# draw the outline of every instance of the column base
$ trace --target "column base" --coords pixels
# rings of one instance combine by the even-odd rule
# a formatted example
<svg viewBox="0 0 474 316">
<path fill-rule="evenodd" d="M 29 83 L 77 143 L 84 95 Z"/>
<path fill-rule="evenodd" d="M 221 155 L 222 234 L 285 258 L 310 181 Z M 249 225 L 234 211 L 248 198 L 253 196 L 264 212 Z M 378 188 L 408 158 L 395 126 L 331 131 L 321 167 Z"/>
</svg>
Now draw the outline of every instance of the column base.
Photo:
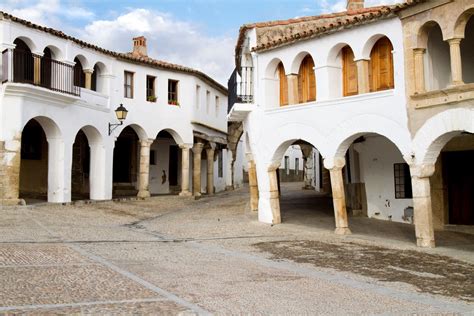
<svg viewBox="0 0 474 316">
<path fill-rule="evenodd" d="M 191 197 L 192 195 L 193 194 L 189 191 L 183 191 L 179 193 L 179 196 L 184 197 Z"/>
<path fill-rule="evenodd" d="M 340 227 L 335 229 L 334 233 L 338 235 L 348 235 L 352 234 L 349 228 L 347 227 Z"/>
<path fill-rule="evenodd" d="M 23 199 L 1 199 L 0 202 L 0 207 L 3 206 L 11 206 L 26 205 L 26 201 Z"/>
<path fill-rule="evenodd" d="M 225 190 L 227 191 L 231 191 L 235 189 L 233 185 L 229 185 L 227 186 L 226 186 Z"/>
<path fill-rule="evenodd" d="M 199 200 L 201 197 L 201 193 L 194 193 L 194 198 L 195 200 Z"/>
<path fill-rule="evenodd" d="M 429 248 L 435 248 L 435 241 L 431 239 L 429 239 L 417 238 L 417 245 L 418 247 Z"/>
<path fill-rule="evenodd" d="M 139 191 L 137 195 L 137 197 L 142 199 L 149 198 L 151 196 L 149 191 L 147 190 L 142 190 L 144 191 Z"/>
</svg>

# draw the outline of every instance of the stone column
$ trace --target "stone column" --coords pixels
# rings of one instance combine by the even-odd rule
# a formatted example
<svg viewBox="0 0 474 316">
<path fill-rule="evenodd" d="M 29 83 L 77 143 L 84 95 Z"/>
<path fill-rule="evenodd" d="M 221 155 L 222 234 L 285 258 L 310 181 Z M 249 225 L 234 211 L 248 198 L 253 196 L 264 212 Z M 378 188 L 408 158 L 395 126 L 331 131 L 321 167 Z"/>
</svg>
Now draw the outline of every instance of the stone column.
<svg viewBox="0 0 474 316">
<path fill-rule="evenodd" d="M 258 209 L 258 203 L 259 195 L 257 178 L 256 167 L 255 163 L 251 158 L 249 159 L 248 160 L 248 175 L 249 179 L 250 201 L 250 207 L 252 211 L 257 211 Z"/>
<path fill-rule="evenodd" d="M 415 49 L 414 50 L 414 67 L 415 89 L 415 93 L 422 93 L 426 92 L 425 84 L 424 67 L 424 54 L 425 56 L 426 49 L 422 48 L 417 48 Z"/>
<path fill-rule="evenodd" d="M 434 165 L 428 165 L 414 166 L 416 165 L 410 167 L 412 182 L 413 201 L 414 209 L 414 220 L 417 243 L 418 247 L 435 247 L 432 209 L 431 200 L 430 180 L 429 177 L 433 174 L 435 169 Z"/>
<path fill-rule="evenodd" d="M 333 202 L 336 228 L 335 231 L 336 234 L 344 235 L 351 234 L 351 232 L 348 226 L 348 221 L 345 198 L 344 186 L 342 170 L 345 164 L 345 158 L 334 158 L 332 161 L 325 159 L 324 164 L 327 169 L 329 169 L 331 182 Z"/>
<path fill-rule="evenodd" d="M 462 65 L 460 45 L 462 39 L 458 38 L 448 39 L 448 41 L 450 49 L 451 71 L 452 77 L 452 85 L 459 85 L 464 84 L 462 74 Z"/>
<path fill-rule="evenodd" d="M 369 73 L 369 60 L 363 59 L 361 59 L 356 61 L 358 76 L 358 93 L 361 94 L 368 93 L 370 92 Z"/>
<path fill-rule="evenodd" d="M 90 90 L 91 88 L 92 79 L 93 69 L 84 69 L 85 79 L 85 88 Z"/>
<path fill-rule="evenodd" d="M 41 57 L 37 56 L 35 56 L 33 57 L 34 63 L 34 84 L 38 85 L 41 84 Z"/>
<path fill-rule="evenodd" d="M 300 145 L 303 154 L 304 172 L 304 185 L 303 189 L 308 190 L 313 190 L 314 188 L 312 184 L 313 182 L 314 172 L 313 165 L 314 167 L 313 154 L 313 147 L 309 145 Z"/>
<path fill-rule="evenodd" d="M 150 152 L 150 147 L 154 140 L 140 140 L 140 150 L 139 173 L 139 177 L 138 181 L 139 183 L 139 191 L 137 196 L 142 199 L 150 197 L 149 186 L 149 174 Z"/>
<path fill-rule="evenodd" d="M 203 148 L 203 143 L 195 143 L 192 149 L 193 153 L 193 194 L 195 198 L 195 199 L 199 199 L 201 195 L 201 156 Z"/>
<path fill-rule="evenodd" d="M 298 75 L 296 74 L 289 74 L 291 75 L 287 75 L 288 91 L 288 103 L 289 105 L 293 104 L 297 104 L 299 103 L 298 92 Z"/>
<path fill-rule="evenodd" d="M 215 144 L 211 143 L 210 145 L 211 147 L 210 148 L 206 148 L 207 162 L 207 194 L 209 195 L 213 195 L 214 193 L 214 160 L 215 148 Z"/>
<path fill-rule="evenodd" d="M 0 207 L 6 205 L 11 205 L 24 204 L 24 201 L 19 199 L 20 174 L 21 152 L 21 133 L 17 133 L 15 137 L 11 140 L 0 141 L 0 194 Z"/>
<path fill-rule="evenodd" d="M 269 176 L 269 180 L 270 192 L 269 190 L 270 206 L 272 211 L 273 219 L 273 224 L 280 224 L 281 222 L 281 216 L 279 198 L 278 178 L 277 177 L 278 168 L 273 170 L 269 170 L 268 174 Z"/>
<path fill-rule="evenodd" d="M 183 144 L 178 147 L 180 147 L 182 151 L 181 160 L 182 163 L 181 168 L 181 191 L 179 195 L 187 197 L 192 195 L 190 191 L 189 182 L 189 166 L 190 162 L 189 160 L 190 156 L 190 152 L 189 151 L 191 146 L 187 144 Z"/>
</svg>

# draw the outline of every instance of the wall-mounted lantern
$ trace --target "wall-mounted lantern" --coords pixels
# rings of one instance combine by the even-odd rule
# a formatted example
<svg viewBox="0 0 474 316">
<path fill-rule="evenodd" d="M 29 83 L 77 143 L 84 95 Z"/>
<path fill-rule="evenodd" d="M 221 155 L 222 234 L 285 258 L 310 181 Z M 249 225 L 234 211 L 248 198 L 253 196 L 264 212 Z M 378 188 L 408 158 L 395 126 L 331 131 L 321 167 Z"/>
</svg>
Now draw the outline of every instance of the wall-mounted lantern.
<svg viewBox="0 0 474 316">
<path fill-rule="evenodd" d="M 109 137 L 113 131 L 114 130 L 119 126 L 123 125 L 123 121 L 126 119 L 128 112 L 128 110 L 122 105 L 124 104 L 120 104 L 120 105 L 115 111 L 116 116 L 120 123 L 114 123 L 116 124 L 109 123 Z"/>
</svg>

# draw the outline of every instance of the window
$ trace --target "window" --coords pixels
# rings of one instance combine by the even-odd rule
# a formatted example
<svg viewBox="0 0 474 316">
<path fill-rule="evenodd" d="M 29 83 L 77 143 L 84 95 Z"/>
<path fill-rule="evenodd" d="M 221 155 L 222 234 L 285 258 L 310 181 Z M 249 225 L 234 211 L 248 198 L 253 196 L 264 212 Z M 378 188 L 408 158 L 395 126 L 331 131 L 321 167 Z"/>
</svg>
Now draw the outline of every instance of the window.
<svg viewBox="0 0 474 316">
<path fill-rule="evenodd" d="M 400 199 L 413 198 L 412 191 L 411 176 L 408 164 L 404 163 L 398 163 L 394 164 L 394 168 L 395 190 L 395 198 Z"/>
<path fill-rule="evenodd" d="M 151 150 L 150 153 L 150 165 L 156 165 L 156 152 L 155 150 Z"/>
<path fill-rule="evenodd" d="M 178 82 L 180 81 L 169 79 L 168 82 L 168 104 L 175 105 L 179 105 L 178 96 Z"/>
<path fill-rule="evenodd" d="M 393 57 L 392 55 L 393 47 L 390 41 L 387 37 L 383 37 L 377 41 L 372 50 L 371 53 L 369 65 L 369 76 L 370 92 L 380 91 L 394 88 L 394 80 Z"/>
<path fill-rule="evenodd" d="M 221 178 L 223 177 L 223 151 L 221 148 L 218 152 L 218 177 Z"/>
<path fill-rule="evenodd" d="M 285 162 L 284 160 L 285 164 L 285 171 L 288 176 L 289 174 L 289 156 L 285 156 Z"/>
<path fill-rule="evenodd" d="M 343 77 L 343 96 L 349 96 L 358 94 L 358 78 L 357 65 L 354 59 L 354 54 L 352 50 L 348 45 L 341 49 L 342 55 L 342 59 L 343 67 L 342 65 Z"/>
<path fill-rule="evenodd" d="M 299 173 L 299 158 L 295 158 L 295 174 L 298 175 Z"/>
<path fill-rule="evenodd" d="M 219 101 L 220 103 L 219 96 L 215 96 L 215 114 L 217 118 L 219 114 L 219 108 L 220 106 Z"/>
<path fill-rule="evenodd" d="M 127 98 L 133 98 L 133 75 L 135 75 L 131 72 L 125 71 L 124 74 L 124 97 Z"/>
<path fill-rule="evenodd" d="M 147 75 L 146 80 L 146 95 L 147 101 L 152 102 L 156 102 L 155 87 L 155 81 L 156 77 Z"/>
<path fill-rule="evenodd" d="M 200 107 L 201 90 L 201 87 L 198 85 L 196 85 L 196 99 L 195 104 L 196 102 L 196 108 L 199 109 Z"/>
<path fill-rule="evenodd" d="M 284 67 L 282 62 L 280 62 L 277 69 L 279 82 L 279 92 L 280 106 L 283 106 L 288 105 L 288 84 L 286 75 Z"/>
<path fill-rule="evenodd" d="M 206 113 L 209 114 L 210 110 L 211 95 L 210 91 L 206 91 Z"/>
<path fill-rule="evenodd" d="M 316 81 L 314 68 L 315 68 L 314 62 L 310 55 L 307 55 L 303 60 L 300 66 L 298 76 L 298 91 L 299 103 L 304 103 L 314 101 L 316 100 Z"/>
</svg>

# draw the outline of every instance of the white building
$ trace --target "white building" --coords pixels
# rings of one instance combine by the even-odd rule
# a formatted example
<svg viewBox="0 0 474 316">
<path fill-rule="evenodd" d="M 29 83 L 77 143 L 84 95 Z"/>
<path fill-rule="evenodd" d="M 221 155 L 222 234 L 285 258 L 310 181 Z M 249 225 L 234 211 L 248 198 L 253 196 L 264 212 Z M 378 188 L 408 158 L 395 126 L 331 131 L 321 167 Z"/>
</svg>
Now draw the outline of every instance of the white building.
<svg viewBox="0 0 474 316">
<path fill-rule="evenodd" d="M 302 144 L 317 149 L 324 160 L 321 172 L 326 174 L 328 188 L 332 192 L 337 234 L 349 234 L 346 207 L 374 218 L 411 223 L 414 219 L 418 245 L 423 246 L 434 246 L 434 237 L 431 220 L 431 206 L 427 201 L 425 183 L 419 172 L 427 167 L 417 158 L 426 156 L 426 152 L 417 147 L 410 132 L 405 79 L 413 74 L 406 74 L 404 47 L 404 40 L 412 35 L 404 32 L 399 14 L 425 1 L 411 1 L 400 5 L 364 8 L 364 0 L 348 0 L 348 9 L 344 12 L 319 16 L 250 24 L 241 27 L 236 50 L 236 71 L 232 79 L 238 88 L 230 92 L 229 100 L 234 101 L 228 117 L 234 124 L 243 123 L 243 136 L 248 140 L 247 155 L 251 161 L 249 166 L 256 169 L 256 183 L 249 185 L 258 186 L 251 196 L 261 222 L 277 224 L 281 222 L 278 186 L 276 173 L 289 146 Z M 436 141 L 436 135 L 429 135 L 424 141 Z M 472 125 L 463 128 L 472 133 Z"/>
<path fill-rule="evenodd" d="M 2 191 L 2 202 L 15 204 L 26 198 L 46 198 L 50 202 L 68 202 L 72 199 L 88 198 L 96 200 L 107 200 L 114 196 L 137 195 L 144 198 L 150 195 L 178 192 L 182 195 L 212 194 L 232 185 L 231 156 L 227 146 L 227 122 L 226 117 L 227 89 L 203 73 L 186 67 L 153 59 L 147 56 L 146 39 L 142 37 L 134 38 L 132 53 L 116 53 L 68 36 L 59 31 L 33 24 L 5 13 L 0 13 L 0 44 L 2 48 L 0 98 L 0 124 Z M 121 103 L 129 112 L 124 122 L 117 121 L 115 110 Z"/>
</svg>

